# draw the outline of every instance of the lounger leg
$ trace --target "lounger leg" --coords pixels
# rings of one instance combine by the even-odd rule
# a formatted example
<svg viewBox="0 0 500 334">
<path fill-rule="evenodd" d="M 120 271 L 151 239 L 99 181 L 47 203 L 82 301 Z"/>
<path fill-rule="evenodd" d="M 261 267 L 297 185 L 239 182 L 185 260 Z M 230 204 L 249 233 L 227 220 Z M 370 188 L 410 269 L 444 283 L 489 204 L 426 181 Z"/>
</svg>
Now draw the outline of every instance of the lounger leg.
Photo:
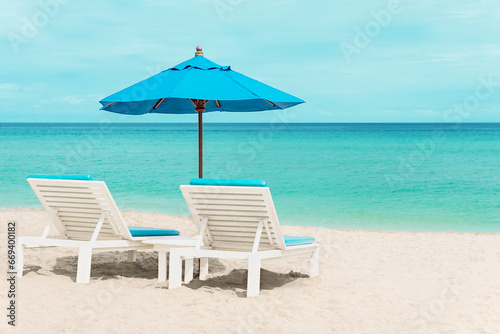
<svg viewBox="0 0 500 334">
<path fill-rule="evenodd" d="M 310 259 L 310 277 L 314 277 L 318 275 L 319 273 L 319 247 L 317 247 L 315 251 L 313 253 Z"/>
<path fill-rule="evenodd" d="M 207 279 L 208 271 L 208 258 L 200 258 L 200 270 L 199 279 L 201 280 L 205 280 Z"/>
<path fill-rule="evenodd" d="M 185 271 L 184 282 L 187 284 L 191 282 L 193 278 L 193 258 L 186 258 L 184 262 Z"/>
<path fill-rule="evenodd" d="M 16 244 L 16 270 L 18 278 L 23 276 L 24 256 L 24 245 L 18 240 Z"/>
<path fill-rule="evenodd" d="M 250 255 L 248 261 L 248 272 L 247 293 L 247 297 L 251 297 L 258 296 L 260 291 L 260 280 L 261 258 L 256 255 Z"/>
<path fill-rule="evenodd" d="M 169 265 L 169 283 L 168 288 L 171 289 L 177 288 L 181 286 L 182 284 L 182 259 L 178 251 L 175 248 L 170 250 Z"/>
<path fill-rule="evenodd" d="M 90 279 L 91 264 L 92 252 L 92 248 L 87 246 L 81 246 L 79 249 L 78 262 L 76 283 L 88 283 Z"/>
<path fill-rule="evenodd" d="M 166 266 L 167 260 L 166 262 L 167 252 L 165 251 L 158 251 L 158 282 L 165 282 L 167 277 L 167 264 Z"/>
<path fill-rule="evenodd" d="M 137 256 L 137 250 L 129 250 L 127 254 L 127 262 L 136 262 Z"/>
</svg>

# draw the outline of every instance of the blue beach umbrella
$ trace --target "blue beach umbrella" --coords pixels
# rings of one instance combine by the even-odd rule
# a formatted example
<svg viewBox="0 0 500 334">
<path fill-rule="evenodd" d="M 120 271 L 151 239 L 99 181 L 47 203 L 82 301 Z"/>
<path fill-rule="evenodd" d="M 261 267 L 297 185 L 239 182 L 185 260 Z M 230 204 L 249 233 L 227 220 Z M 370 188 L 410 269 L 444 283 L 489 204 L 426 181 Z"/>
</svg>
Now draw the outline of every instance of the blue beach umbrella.
<svg viewBox="0 0 500 334">
<path fill-rule="evenodd" d="M 203 56 L 202 48 L 198 46 L 194 57 L 107 97 L 99 101 L 103 106 L 101 110 L 123 114 L 136 115 L 151 113 L 182 114 L 198 113 L 199 141 L 199 177 L 202 178 L 202 139 L 203 135 L 202 116 L 203 112 L 221 111 L 230 112 L 250 112 L 270 110 L 285 109 L 305 102 L 300 99 L 234 71 L 228 66 L 221 66 L 209 60 Z"/>
</svg>

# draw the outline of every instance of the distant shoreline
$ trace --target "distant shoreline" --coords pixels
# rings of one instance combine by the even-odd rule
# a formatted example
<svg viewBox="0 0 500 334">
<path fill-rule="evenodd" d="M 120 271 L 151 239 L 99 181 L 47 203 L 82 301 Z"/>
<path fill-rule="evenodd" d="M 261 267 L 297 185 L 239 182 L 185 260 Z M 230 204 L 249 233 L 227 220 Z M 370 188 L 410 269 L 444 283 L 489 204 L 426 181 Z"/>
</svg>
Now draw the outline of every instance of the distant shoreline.
<svg viewBox="0 0 500 334">
<path fill-rule="evenodd" d="M 421 234 L 444 235 L 452 234 L 453 235 L 485 235 L 495 236 L 500 235 L 500 232 L 497 233 L 493 232 L 461 232 L 449 231 L 445 232 L 441 231 L 437 232 L 431 231 L 415 231 L 393 230 L 356 229 L 342 228 L 335 227 L 315 226 L 303 225 L 287 224 L 287 222 L 280 221 L 280 225 L 287 226 L 291 228 L 316 229 L 325 229 L 330 231 L 347 232 L 361 232 L 389 234 Z M 124 215 L 129 215 L 138 216 L 147 215 L 164 216 L 176 220 L 190 220 L 189 216 L 172 215 L 156 212 L 132 210 L 119 210 Z M 19 213 L 26 212 L 24 213 L 42 214 L 45 209 L 41 209 L 22 207 L 0 208 L 0 214 L 13 213 Z"/>
</svg>

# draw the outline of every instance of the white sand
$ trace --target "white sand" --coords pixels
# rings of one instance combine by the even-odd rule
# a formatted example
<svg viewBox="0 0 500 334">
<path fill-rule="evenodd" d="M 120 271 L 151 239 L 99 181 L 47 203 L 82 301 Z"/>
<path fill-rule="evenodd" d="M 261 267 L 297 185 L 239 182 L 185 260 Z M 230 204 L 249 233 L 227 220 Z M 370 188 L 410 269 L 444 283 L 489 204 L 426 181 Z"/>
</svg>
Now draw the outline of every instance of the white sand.
<svg viewBox="0 0 500 334">
<path fill-rule="evenodd" d="M 246 267 L 244 262 L 211 260 L 209 280 L 202 282 L 195 278 L 189 285 L 173 290 L 167 290 L 167 283 L 157 283 L 157 257 L 155 252 L 140 252 L 136 264 L 125 263 L 126 252 L 107 252 L 94 254 L 90 284 L 75 284 L 77 253 L 71 249 L 56 248 L 30 249 L 25 252 L 25 277 L 18 279 L 18 325 L 14 330 L 7 325 L 7 283 L 2 279 L 0 305 L 6 315 L 1 316 L 0 332 L 9 333 L 288 333 L 500 333 L 500 234 L 484 234 L 381 232 L 341 230 L 284 225 L 283 229 L 286 235 L 314 236 L 321 245 L 320 276 L 312 279 L 307 277 L 307 263 L 299 259 L 286 262 L 264 263 L 260 297 L 245 299 Z M 48 215 L 34 209 L 0 210 L 2 269 L 7 273 L 6 252 L 6 224 L 8 220 L 17 220 L 19 236 L 39 236 L 42 231 Z M 186 235 L 195 235 L 195 228 L 188 218 L 149 213 L 124 212 L 128 225 L 176 228 Z"/>
</svg>

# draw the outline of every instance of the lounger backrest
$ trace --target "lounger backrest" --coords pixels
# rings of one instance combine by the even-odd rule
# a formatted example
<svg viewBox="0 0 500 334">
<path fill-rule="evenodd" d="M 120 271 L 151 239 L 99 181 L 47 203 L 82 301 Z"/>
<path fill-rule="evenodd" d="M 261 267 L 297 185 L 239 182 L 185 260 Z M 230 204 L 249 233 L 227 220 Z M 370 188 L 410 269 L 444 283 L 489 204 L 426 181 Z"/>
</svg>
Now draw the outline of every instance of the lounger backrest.
<svg viewBox="0 0 500 334">
<path fill-rule="evenodd" d="M 202 224 L 203 217 L 208 217 L 208 225 L 204 237 L 204 244 L 217 249 L 244 251 L 252 250 L 258 226 L 260 220 L 264 220 L 264 226 L 260 240 L 259 250 L 280 249 L 285 249 L 283 237 L 270 192 L 268 186 L 252 186 L 182 185 L 181 190 L 199 231 Z"/>
<path fill-rule="evenodd" d="M 60 233 L 71 239 L 82 240 L 90 240 L 93 234 L 97 224 L 102 214 L 106 212 L 106 218 L 99 234 L 98 240 L 107 239 L 133 239 L 104 181 L 69 180 L 65 179 L 54 179 L 32 178 L 28 177 L 28 181 L 44 208 L 50 216 L 56 208 L 57 212 L 55 218 L 54 223 Z"/>
</svg>

